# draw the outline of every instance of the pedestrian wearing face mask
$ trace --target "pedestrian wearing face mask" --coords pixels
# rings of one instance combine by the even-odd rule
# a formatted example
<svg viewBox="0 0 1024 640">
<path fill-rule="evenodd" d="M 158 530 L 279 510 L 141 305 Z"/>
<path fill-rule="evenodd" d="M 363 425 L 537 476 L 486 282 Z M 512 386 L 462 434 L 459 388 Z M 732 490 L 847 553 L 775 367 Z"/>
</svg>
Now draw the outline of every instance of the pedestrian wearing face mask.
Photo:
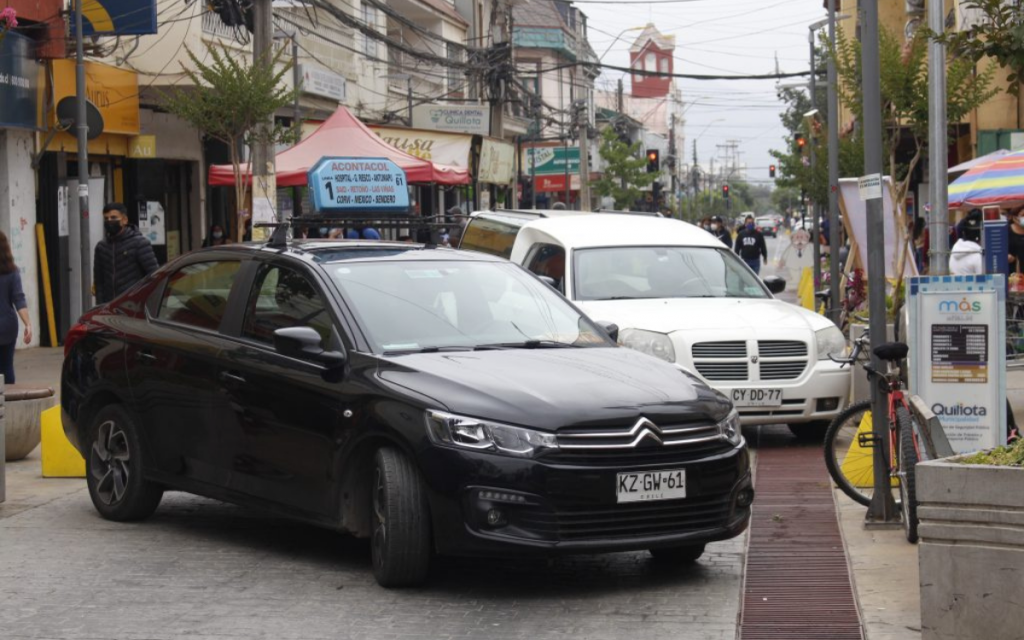
<svg viewBox="0 0 1024 640">
<path fill-rule="evenodd" d="M 711 218 L 709 231 L 713 235 L 727 246 L 731 248 L 733 239 L 731 234 L 720 216 L 715 216 Z"/>
<path fill-rule="evenodd" d="M 204 247 L 219 246 L 224 245 L 229 243 L 222 226 L 218 224 L 215 224 L 210 227 L 209 233 L 203 245 Z"/>
<path fill-rule="evenodd" d="M 1019 273 L 1024 272 L 1024 207 L 1018 207 L 1009 211 L 1009 224 L 1008 253 L 1009 269 L 1011 273 Z"/>
<path fill-rule="evenodd" d="M 150 243 L 136 228 L 128 223 L 127 209 L 120 203 L 111 203 L 104 206 L 103 212 L 104 226 L 104 238 L 96 245 L 93 263 L 93 290 L 98 304 L 105 304 L 125 292 L 142 279 L 157 270 L 158 263 Z"/>
<path fill-rule="evenodd" d="M 762 261 L 767 261 L 767 250 L 765 241 L 761 232 L 756 228 L 753 216 L 747 216 L 743 227 L 736 236 L 734 250 L 741 258 L 755 273 L 759 274 Z"/>
</svg>

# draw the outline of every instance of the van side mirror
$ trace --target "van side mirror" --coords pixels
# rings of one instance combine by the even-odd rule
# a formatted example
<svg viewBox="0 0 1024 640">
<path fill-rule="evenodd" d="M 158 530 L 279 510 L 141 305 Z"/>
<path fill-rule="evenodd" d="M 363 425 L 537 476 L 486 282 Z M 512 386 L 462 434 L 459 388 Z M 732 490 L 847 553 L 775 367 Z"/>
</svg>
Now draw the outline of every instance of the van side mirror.
<svg viewBox="0 0 1024 640">
<path fill-rule="evenodd" d="M 618 342 L 619 328 L 617 324 L 610 322 L 603 322 L 599 321 L 597 323 L 608 335 L 613 341 Z"/>
<path fill-rule="evenodd" d="M 275 350 L 283 356 L 312 361 L 331 368 L 341 366 L 345 361 L 344 353 L 336 351 L 327 351 L 323 348 L 320 334 L 308 325 L 298 327 L 288 327 L 275 330 L 273 339 Z"/>
<path fill-rule="evenodd" d="M 536 275 L 540 280 L 564 296 L 564 292 L 558 282 L 553 278 L 549 276 L 543 275 Z"/>
<path fill-rule="evenodd" d="M 767 276 L 763 281 L 772 294 L 778 294 L 784 292 L 786 287 L 786 281 L 778 276 Z"/>
</svg>

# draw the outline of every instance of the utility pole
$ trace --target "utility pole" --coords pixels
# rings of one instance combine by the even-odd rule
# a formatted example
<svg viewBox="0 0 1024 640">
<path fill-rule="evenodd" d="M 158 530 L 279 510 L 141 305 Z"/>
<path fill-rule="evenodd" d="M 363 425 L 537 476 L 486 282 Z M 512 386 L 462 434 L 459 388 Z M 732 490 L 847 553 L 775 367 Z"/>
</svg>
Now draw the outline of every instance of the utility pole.
<svg viewBox="0 0 1024 640">
<path fill-rule="evenodd" d="M 691 217 L 696 218 L 699 199 L 699 170 L 696 139 L 692 141 L 693 153 L 693 165 L 692 172 L 693 194 L 693 198 L 691 202 Z"/>
<path fill-rule="evenodd" d="M 831 318 L 838 326 L 840 313 L 840 267 L 839 263 L 840 245 L 840 225 L 838 205 L 839 157 L 838 119 L 839 115 L 837 84 L 837 71 L 833 55 L 829 55 L 827 69 L 828 91 L 828 120 L 829 216 L 830 276 L 830 300 Z M 836 0 L 828 0 L 828 34 L 830 46 L 834 48 L 836 39 Z"/>
<path fill-rule="evenodd" d="M 570 161 L 568 151 L 568 132 L 563 132 L 563 138 L 564 176 L 565 182 L 564 203 L 568 209 L 571 201 L 571 179 L 569 168 Z"/>
<path fill-rule="evenodd" d="M 946 92 L 945 45 L 930 38 L 928 70 L 929 80 L 929 176 L 931 212 L 929 223 L 929 275 L 948 275 L 949 248 L 948 243 L 949 216 L 948 211 L 948 177 Z M 928 0 L 928 26 L 936 33 L 942 33 L 945 13 L 942 1 Z"/>
<path fill-rule="evenodd" d="M 862 0 L 862 61 L 865 176 L 878 176 L 880 190 L 885 188 L 881 179 L 883 170 L 878 6 L 878 0 Z M 886 316 L 886 291 L 883 210 L 883 203 L 880 192 L 878 197 L 866 200 L 868 246 L 872 248 L 868 253 L 868 273 L 869 315 L 877 321 L 870 323 L 870 344 L 877 346 L 887 342 L 886 323 L 879 321 Z M 874 446 L 872 450 L 874 455 L 874 490 L 866 517 L 866 524 L 887 524 L 899 520 L 892 494 L 888 467 L 889 447 L 886 398 L 877 385 L 871 385 Z M 872 353 L 872 368 L 881 372 L 886 365 Z"/>
<path fill-rule="evenodd" d="M 71 319 L 73 324 L 91 305 L 92 292 L 91 273 L 92 246 L 90 238 L 89 213 L 89 174 L 88 155 L 87 90 L 84 55 L 83 28 L 83 0 L 77 0 L 75 16 L 76 52 L 76 108 L 79 217 L 69 221 L 69 231 L 73 238 L 77 230 L 80 272 L 77 278 L 72 274 L 70 291 Z M 72 265 L 75 244 L 72 240 L 70 244 L 72 248 Z"/>
<path fill-rule="evenodd" d="M 581 182 L 580 187 L 579 210 L 588 211 L 592 208 L 589 178 L 590 173 L 589 160 L 589 103 L 583 100 L 576 110 L 577 118 L 577 128 L 579 139 L 580 165 L 579 169 Z"/>
<path fill-rule="evenodd" d="M 296 90 L 293 106 L 293 124 L 296 134 L 296 144 L 301 141 L 302 129 L 302 117 L 300 99 L 300 95 L 298 89 L 302 83 L 301 71 L 298 57 L 299 51 L 297 38 L 298 34 L 298 29 L 293 29 L 290 35 L 291 45 L 293 80 L 293 85 Z M 301 187 L 292 187 L 292 205 L 293 217 L 297 217 L 303 214 L 302 208 Z"/>
<path fill-rule="evenodd" d="M 493 47 L 498 50 L 505 42 L 509 43 L 508 55 L 510 60 L 514 60 L 512 47 L 513 41 L 511 37 L 512 25 L 511 5 L 503 8 L 501 0 L 493 0 L 492 11 L 494 18 L 498 23 L 492 32 Z M 504 111 L 507 98 L 506 92 L 508 79 L 503 75 L 498 82 L 498 95 L 495 95 L 491 102 L 491 112 L 490 135 L 499 138 L 503 138 L 504 128 Z M 518 188 L 512 188 L 509 198 L 511 207 L 515 209 L 518 205 Z M 492 189 L 491 205 L 493 208 L 496 197 L 496 189 Z M 513 64 L 503 65 L 503 69 L 512 70 Z M 485 34 L 473 32 L 476 36 L 481 38 Z"/>
<path fill-rule="evenodd" d="M 276 211 L 276 184 L 274 151 L 267 138 L 267 133 L 274 128 L 273 115 L 261 126 L 266 129 L 252 147 L 252 205 L 250 214 L 253 224 L 252 239 L 263 239 L 265 232 L 257 229 L 256 224 L 260 222 L 273 222 L 273 218 L 267 220 L 267 214 Z M 273 37 L 272 0 L 253 0 L 252 10 L 254 19 L 253 48 L 254 62 L 266 64 L 273 56 L 272 49 Z M 245 207 L 245 203 L 238 203 L 239 208 Z M 278 217 L 280 222 L 280 211 Z"/>
<path fill-rule="evenodd" d="M 676 198 L 678 188 L 677 173 L 678 162 L 677 155 L 675 131 L 676 123 L 676 116 L 674 112 L 670 116 L 669 147 L 669 156 L 671 160 L 670 169 L 671 173 L 670 182 L 670 187 L 673 198 Z"/>
<path fill-rule="evenodd" d="M 812 240 L 813 254 L 813 267 L 814 289 L 815 293 L 819 290 L 821 283 L 820 211 L 820 203 L 812 201 L 812 224 L 813 236 Z M 809 30 L 810 60 L 810 82 L 809 86 L 812 112 L 816 107 L 817 101 L 816 85 L 817 73 L 816 67 L 815 32 L 813 25 Z M 809 126 L 809 136 L 811 176 L 815 176 L 816 160 L 816 141 L 813 121 Z"/>
</svg>

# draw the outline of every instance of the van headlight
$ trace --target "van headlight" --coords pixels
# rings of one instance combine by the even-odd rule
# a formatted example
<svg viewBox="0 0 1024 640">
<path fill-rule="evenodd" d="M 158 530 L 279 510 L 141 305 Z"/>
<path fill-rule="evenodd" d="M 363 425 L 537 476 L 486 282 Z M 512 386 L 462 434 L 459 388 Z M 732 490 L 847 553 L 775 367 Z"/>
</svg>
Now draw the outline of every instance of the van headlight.
<svg viewBox="0 0 1024 640">
<path fill-rule="evenodd" d="M 665 334 L 638 329 L 622 329 L 619 334 L 618 342 L 623 346 L 661 359 L 673 364 L 676 360 L 674 347 L 669 336 Z"/>
<path fill-rule="evenodd" d="M 427 411 L 427 432 L 432 442 L 453 447 L 518 457 L 532 458 L 544 451 L 558 449 L 557 439 L 554 434 L 436 411 Z"/>
<path fill-rule="evenodd" d="M 841 357 L 845 355 L 847 344 L 844 334 L 836 326 L 831 326 L 815 332 L 816 342 L 816 347 L 818 360 L 827 360 L 831 354 L 837 357 Z"/>
<path fill-rule="evenodd" d="M 732 445 L 737 446 L 742 442 L 742 436 L 740 418 L 737 410 L 733 409 L 727 417 L 722 421 L 718 423 L 721 436 Z"/>
</svg>

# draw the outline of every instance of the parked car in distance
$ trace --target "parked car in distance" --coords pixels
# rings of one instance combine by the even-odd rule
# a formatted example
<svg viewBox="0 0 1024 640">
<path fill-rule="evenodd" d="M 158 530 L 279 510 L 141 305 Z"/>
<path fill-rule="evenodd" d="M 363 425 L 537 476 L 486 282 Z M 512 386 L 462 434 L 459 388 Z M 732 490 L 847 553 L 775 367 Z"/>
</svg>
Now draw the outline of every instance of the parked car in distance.
<svg viewBox="0 0 1024 640">
<path fill-rule="evenodd" d="M 772 217 L 759 217 L 755 219 L 755 224 L 764 236 L 777 237 L 778 233 L 778 224 Z"/>
<path fill-rule="evenodd" d="M 254 507 L 370 539 L 373 571 L 381 586 L 403 586 L 424 581 L 432 555 L 508 556 L 648 550 L 657 562 L 686 563 L 699 558 L 707 542 L 734 537 L 747 527 L 754 495 L 747 449 L 732 402 L 680 367 L 616 345 L 613 327 L 601 328 L 538 278 L 506 260 L 479 253 L 387 242 L 308 240 L 279 245 L 233 245 L 197 251 L 179 258 L 116 300 L 84 315 L 67 336 L 61 388 L 63 430 L 86 461 L 88 492 L 101 516 L 116 521 L 143 519 L 156 509 L 166 488 Z"/>
<path fill-rule="evenodd" d="M 525 221 L 501 220 L 490 212 L 474 212 L 464 232 L 464 246 L 477 235 L 477 224 L 491 233 L 505 233 L 510 259 L 546 279 L 587 314 L 619 325 L 619 343 L 684 367 L 732 399 L 744 424 L 785 423 L 800 437 L 822 437 L 829 421 L 843 408 L 849 390 L 850 371 L 827 358 L 846 351 L 846 339 L 830 320 L 799 306 L 775 299 L 772 294 L 784 289 L 785 281 L 772 277 L 763 282 L 729 250 L 709 234 L 690 224 L 671 219 L 631 218 L 605 214 Z"/>
</svg>

